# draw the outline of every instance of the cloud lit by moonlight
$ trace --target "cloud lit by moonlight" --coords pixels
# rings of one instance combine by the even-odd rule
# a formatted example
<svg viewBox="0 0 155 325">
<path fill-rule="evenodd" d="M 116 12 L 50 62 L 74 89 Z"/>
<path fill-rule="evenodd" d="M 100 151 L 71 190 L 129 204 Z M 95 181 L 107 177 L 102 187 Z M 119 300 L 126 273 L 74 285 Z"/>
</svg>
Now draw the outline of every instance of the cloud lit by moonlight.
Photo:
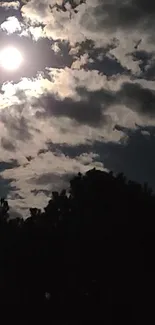
<svg viewBox="0 0 155 325">
<path fill-rule="evenodd" d="M 20 52 L 17 48 L 13 47 L 7 47 L 0 51 L 0 63 L 1 67 L 2 67 L 7 70 L 15 70 L 19 69 L 20 66 L 23 60 L 22 54 Z"/>
</svg>

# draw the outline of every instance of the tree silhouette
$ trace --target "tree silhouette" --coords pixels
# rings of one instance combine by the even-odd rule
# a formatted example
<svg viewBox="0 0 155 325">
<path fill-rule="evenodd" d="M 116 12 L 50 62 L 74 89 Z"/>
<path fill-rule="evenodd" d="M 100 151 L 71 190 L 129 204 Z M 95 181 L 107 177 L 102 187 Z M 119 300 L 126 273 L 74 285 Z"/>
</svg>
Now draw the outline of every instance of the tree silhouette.
<svg viewBox="0 0 155 325">
<path fill-rule="evenodd" d="M 85 319 L 101 319 L 111 308 L 118 312 L 119 306 L 123 306 L 124 311 L 129 312 L 128 317 L 143 303 L 147 309 L 148 304 L 153 303 L 154 299 L 155 279 L 151 276 L 150 286 L 147 285 L 147 274 L 152 274 L 155 270 L 153 261 L 155 242 L 154 232 L 155 228 L 155 196 L 147 184 L 141 185 L 135 182 L 127 180 L 123 174 L 115 175 L 111 172 L 107 172 L 94 169 L 87 171 L 84 175 L 80 173 L 71 180 L 69 191 L 53 192 L 50 200 L 44 209 L 30 208 L 30 216 L 26 219 L 17 218 L 13 220 L 9 218 L 9 204 L 3 197 L 0 202 L 0 257 L 1 261 L 0 276 L 0 304 L 14 304 L 18 306 L 42 306 L 41 311 L 45 306 L 52 311 L 53 320 L 60 318 L 64 320 L 80 318 Z M 38 318 L 40 312 L 38 308 L 37 312 Z"/>
<path fill-rule="evenodd" d="M 3 198 L 1 198 L 0 203 L 0 219 L 1 221 L 5 221 L 7 220 L 9 216 L 8 212 L 9 210 L 9 206 L 7 201 Z"/>
</svg>

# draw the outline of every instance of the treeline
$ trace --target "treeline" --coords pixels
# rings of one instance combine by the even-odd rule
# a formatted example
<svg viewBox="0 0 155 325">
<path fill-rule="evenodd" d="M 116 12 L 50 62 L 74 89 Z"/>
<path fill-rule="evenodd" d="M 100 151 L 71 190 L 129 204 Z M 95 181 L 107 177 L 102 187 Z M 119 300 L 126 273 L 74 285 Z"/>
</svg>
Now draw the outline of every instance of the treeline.
<svg viewBox="0 0 155 325">
<path fill-rule="evenodd" d="M 71 180 L 69 191 L 53 192 L 52 197 L 43 212 L 36 208 L 30 208 L 30 217 L 25 220 L 21 218 L 10 219 L 8 202 L 1 198 L 0 207 L 0 298 L 1 305 L 32 306 L 40 306 L 48 308 L 51 312 L 51 317 L 64 320 L 69 319 L 92 319 L 97 320 L 103 319 L 108 309 L 128 313 L 128 319 L 139 312 L 143 306 L 149 306 L 154 303 L 154 295 L 155 281 L 154 277 L 155 217 L 155 196 L 147 184 L 141 185 L 132 181 L 127 181 L 123 174 L 114 176 L 112 172 L 108 173 L 94 169 L 88 171 L 84 176 L 80 173 Z"/>
</svg>

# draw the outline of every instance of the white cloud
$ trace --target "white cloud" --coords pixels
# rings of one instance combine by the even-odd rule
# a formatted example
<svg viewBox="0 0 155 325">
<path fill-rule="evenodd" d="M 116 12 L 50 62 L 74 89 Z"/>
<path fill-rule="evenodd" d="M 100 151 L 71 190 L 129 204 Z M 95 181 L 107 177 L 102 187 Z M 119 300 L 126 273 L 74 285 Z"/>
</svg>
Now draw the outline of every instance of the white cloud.
<svg viewBox="0 0 155 325">
<path fill-rule="evenodd" d="M 12 16 L 13 17 L 8 17 L 6 21 L 1 24 L 1 29 L 5 31 L 9 34 L 11 34 L 17 32 L 17 31 L 21 31 L 22 27 L 21 29 L 21 25 L 20 23 L 16 17 Z"/>
<path fill-rule="evenodd" d="M 46 37 L 46 35 L 44 31 L 43 27 L 40 26 L 36 27 L 30 26 L 28 30 L 27 28 L 27 32 L 31 32 L 29 33 L 31 34 L 33 39 L 36 41 L 40 38 L 42 38 Z"/>
<path fill-rule="evenodd" d="M 20 6 L 20 2 L 18 1 L 11 1 L 9 2 L 3 1 L 0 3 L 0 7 L 5 7 L 3 8 L 8 9 L 12 8 L 16 10 L 18 10 Z"/>
<path fill-rule="evenodd" d="M 93 62 L 92 61 L 89 57 L 88 53 L 86 53 L 82 55 L 78 58 L 77 56 L 77 58 L 72 64 L 71 69 L 75 69 L 79 70 L 80 69 L 84 66 L 89 62 Z"/>
<path fill-rule="evenodd" d="M 59 43 L 58 42 L 54 42 L 51 47 L 51 48 L 55 53 L 59 53 L 61 51 L 59 45 Z"/>
</svg>

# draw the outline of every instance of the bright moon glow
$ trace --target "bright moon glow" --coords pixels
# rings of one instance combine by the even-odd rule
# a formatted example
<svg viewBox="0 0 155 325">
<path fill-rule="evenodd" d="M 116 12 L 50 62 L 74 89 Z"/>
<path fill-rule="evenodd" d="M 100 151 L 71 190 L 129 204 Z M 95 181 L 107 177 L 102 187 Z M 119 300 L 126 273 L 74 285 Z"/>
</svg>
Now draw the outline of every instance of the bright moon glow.
<svg viewBox="0 0 155 325">
<path fill-rule="evenodd" d="M 0 64 L 4 69 L 11 70 L 15 70 L 19 68 L 21 64 L 23 59 L 21 53 L 16 48 L 12 47 L 8 47 L 4 49 L 0 52 Z"/>
</svg>

